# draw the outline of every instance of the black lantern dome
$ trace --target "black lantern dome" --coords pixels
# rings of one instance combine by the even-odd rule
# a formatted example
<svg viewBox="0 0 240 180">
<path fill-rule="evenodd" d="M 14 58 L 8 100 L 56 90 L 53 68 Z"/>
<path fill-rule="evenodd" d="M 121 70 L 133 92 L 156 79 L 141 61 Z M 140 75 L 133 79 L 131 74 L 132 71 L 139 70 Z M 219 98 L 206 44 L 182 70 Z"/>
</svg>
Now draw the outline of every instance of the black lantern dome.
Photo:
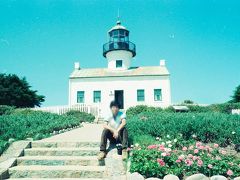
<svg viewBox="0 0 240 180">
<path fill-rule="evenodd" d="M 120 50 L 124 50 L 128 51 L 132 53 L 132 57 L 134 57 L 136 54 L 136 48 L 135 44 L 129 41 L 129 31 L 123 26 L 122 26 L 120 21 L 118 20 L 116 25 L 108 32 L 109 36 L 109 42 L 103 45 L 103 56 L 106 57 L 106 54 L 111 51 Z"/>
</svg>

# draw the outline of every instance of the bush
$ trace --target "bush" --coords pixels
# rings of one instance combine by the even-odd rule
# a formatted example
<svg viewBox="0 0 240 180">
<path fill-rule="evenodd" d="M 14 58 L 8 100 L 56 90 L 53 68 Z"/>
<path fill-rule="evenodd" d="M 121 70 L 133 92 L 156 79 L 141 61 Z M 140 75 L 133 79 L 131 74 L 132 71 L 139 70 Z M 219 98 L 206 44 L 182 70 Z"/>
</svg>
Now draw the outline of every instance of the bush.
<svg viewBox="0 0 240 180">
<path fill-rule="evenodd" d="M 232 109 L 240 109 L 240 103 L 227 103 L 217 104 L 213 104 L 206 106 L 195 105 L 193 104 L 188 103 L 184 103 L 180 105 L 186 105 L 189 109 L 189 112 L 202 113 L 210 112 L 214 112 L 230 114 Z M 134 116 L 144 112 L 158 112 L 162 111 L 167 112 L 175 112 L 173 105 L 163 109 L 159 107 L 155 107 L 143 105 L 139 105 L 132 107 L 128 108 L 127 112 L 126 112 L 128 116 Z"/>
<path fill-rule="evenodd" d="M 46 112 L 38 111 L 33 111 L 29 109 L 18 109 L 13 113 L 9 115 L 4 115 L 0 116 L 0 132 L 1 136 L 0 137 L 0 150 L 3 151 L 6 147 L 3 142 L 8 142 L 9 139 L 12 138 L 16 140 L 20 140 L 28 138 L 41 139 L 47 137 L 51 136 L 50 135 L 53 131 L 57 131 L 68 128 L 71 128 L 79 125 L 82 119 L 77 118 L 77 117 L 65 115 L 59 115 Z"/>
<path fill-rule="evenodd" d="M 6 115 L 10 114 L 14 112 L 15 108 L 14 106 L 0 105 L 0 115 Z"/>
<path fill-rule="evenodd" d="M 128 117 L 138 115 L 139 113 L 146 112 L 159 112 L 163 110 L 162 108 L 158 107 L 154 107 L 143 105 L 139 105 L 132 107 L 128 108 L 127 112 L 126 113 L 126 114 Z"/>
<path fill-rule="evenodd" d="M 9 144 L 7 141 L 4 141 L 0 140 L 0 156 L 4 151 L 4 150 L 8 148 Z"/>
<path fill-rule="evenodd" d="M 231 110 L 234 109 L 240 109 L 240 103 L 225 103 L 221 104 L 214 104 L 207 106 L 191 105 L 187 105 L 188 109 L 189 107 L 190 112 L 215 112 L 231 114 Z"/>
<path fill-rule="evenodd" d="M 135 116 L 131 116 L 128 120 L 127 127 L 129 131 L 129 135 L 130 139 L 134 139 L 134 136 L 145 135 L 149 135 L 155 137 L 161 137 L 167 134 L 171 136 L 171 137 L 175 137 L 181 134 L 185 140 L 196 140 L 204 142 L 204 143 L 213 142 L 219 143 L 222 146 L 226 146 L 232 144 L 230 143 L 239 144 L 240 142 L 240 115 L 232 115 L 220 113 L 177 113 L 155 112 L 144 112 Z"/>
<path fill-rule="evenodd" d="M 79 119 L 80 122 L 93 122 L 95 118 L 95 116 L 91 114 L 85 112 L 75 111 L 77 110 L 72 110 L 70 111 L 69 111 L 65 114 L 68 116 L 72 116 L 78 119 Z"/>
<path fill-rule="evenodd" d="M 239 159 L 218 147 L 218 144 L 210 145 L 205 145 L 200 142 L 195 142 L 187 146 L 181 146 L 177 148 L 173 145 L 178 142 L 171 139 L 167 141 L 166 140 L 166 144 L 154 144 L 147 146 L 139 146 L 138 144 L 134 146 L 130 153 L 131 166 L 130 167 L 130 172 L 138 172 L 147 178 L 150 177 L 155 177 L 162 178 L 168 174 L 172 174 L 177 175 L 180 179 L 184 179 L 188 176 L 199 173 L 205 174 L 206 176 L 221 175 L 231 178 L 240 176 L 240 166 L 239 168 L 240 161 Z"/>
</svg>

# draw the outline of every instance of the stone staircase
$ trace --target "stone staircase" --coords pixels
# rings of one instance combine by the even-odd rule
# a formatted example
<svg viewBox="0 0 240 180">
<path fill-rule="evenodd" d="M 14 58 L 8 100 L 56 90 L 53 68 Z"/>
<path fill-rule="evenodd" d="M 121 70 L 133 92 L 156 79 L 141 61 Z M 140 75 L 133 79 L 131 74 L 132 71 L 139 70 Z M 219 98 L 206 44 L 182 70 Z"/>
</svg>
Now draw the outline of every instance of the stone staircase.
<svg viewBox="0 0 240 180">
<path fill-rule="evenodd" d="M 24 178 L 25 180 L 30 179 L 40 179 L 45 178 L 57 179 L 62 178 L 67 179 L 94 180 L 98 180 L 102 179 L 106 176 L 105 167 L 104 165 L 100 165 L 97 159 L 97 154 L 99 151 L 99 142 L 50 142 L 32 141 L 30 148 L 24 149 L 24 155 L 17 158 L 17 165 L 13 167 L 9 168 L 9 173 L 10 179 L 17 179 L 19 180 Z"/>
</svg>

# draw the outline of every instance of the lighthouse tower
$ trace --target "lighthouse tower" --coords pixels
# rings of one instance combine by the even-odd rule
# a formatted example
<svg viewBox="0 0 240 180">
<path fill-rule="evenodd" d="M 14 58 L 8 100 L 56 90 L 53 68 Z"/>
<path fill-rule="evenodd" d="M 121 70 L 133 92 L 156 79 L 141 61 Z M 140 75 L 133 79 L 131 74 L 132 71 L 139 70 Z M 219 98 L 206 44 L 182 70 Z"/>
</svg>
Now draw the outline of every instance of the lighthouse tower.
<svg viewBox="0 0 240 180">
<path fill-rule="evenodd" d="M 123 26 L 122 26 L 120 21 L 118 20 L 115 26 L 109 30 L 108 34 L 109 36 L 109 42 L 103 45 L 103 55 L 108 61 L 108 69 L 113 70 L 125 70 L 129 69 L 131 61 L 134 56 L 136 56 L 136 48 L 135 44 L 129 41 L 129 31 Z"/>
</svg>

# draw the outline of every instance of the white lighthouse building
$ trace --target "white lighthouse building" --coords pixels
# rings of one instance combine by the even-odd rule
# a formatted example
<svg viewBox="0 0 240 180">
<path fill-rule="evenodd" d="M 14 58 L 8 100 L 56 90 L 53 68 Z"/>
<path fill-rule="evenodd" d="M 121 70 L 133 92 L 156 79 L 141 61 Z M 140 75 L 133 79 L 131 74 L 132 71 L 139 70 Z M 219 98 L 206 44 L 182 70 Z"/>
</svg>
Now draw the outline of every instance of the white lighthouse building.
<svg viewBox="0 0 240 180">
<path fill-rule="evenodd" d="M 129 107 L 139 105 L 145 105 L 163 107 L 168 107 L 171 103 L 170 74 L 165 64 L 165 60 L 160 60 L 158 66 L 144 66 L 132 67 L 131 64 L 132 59 L 136 56 L 136 48 L 135 44 L 129 41 L 129 32 L 125 27 L 121 25 L 120 21 L 117 21 L 117 24 L 109 30 L 109 41 L 103 45 L 103 55 L 106 59 L 108 63 L 108 67 L 104 68 L 82 68 L 78 62 L 75 63 L 75 67 L 69 78 L 69 105 L 82 104 L 80 103 L 89 104 L 98 104 L 101 109 L 101 114 L 104 118 L 109 112 L 109 105 L 112 100 L 117 100 L 123 110 L 127 110 Z"/>
</svg>

